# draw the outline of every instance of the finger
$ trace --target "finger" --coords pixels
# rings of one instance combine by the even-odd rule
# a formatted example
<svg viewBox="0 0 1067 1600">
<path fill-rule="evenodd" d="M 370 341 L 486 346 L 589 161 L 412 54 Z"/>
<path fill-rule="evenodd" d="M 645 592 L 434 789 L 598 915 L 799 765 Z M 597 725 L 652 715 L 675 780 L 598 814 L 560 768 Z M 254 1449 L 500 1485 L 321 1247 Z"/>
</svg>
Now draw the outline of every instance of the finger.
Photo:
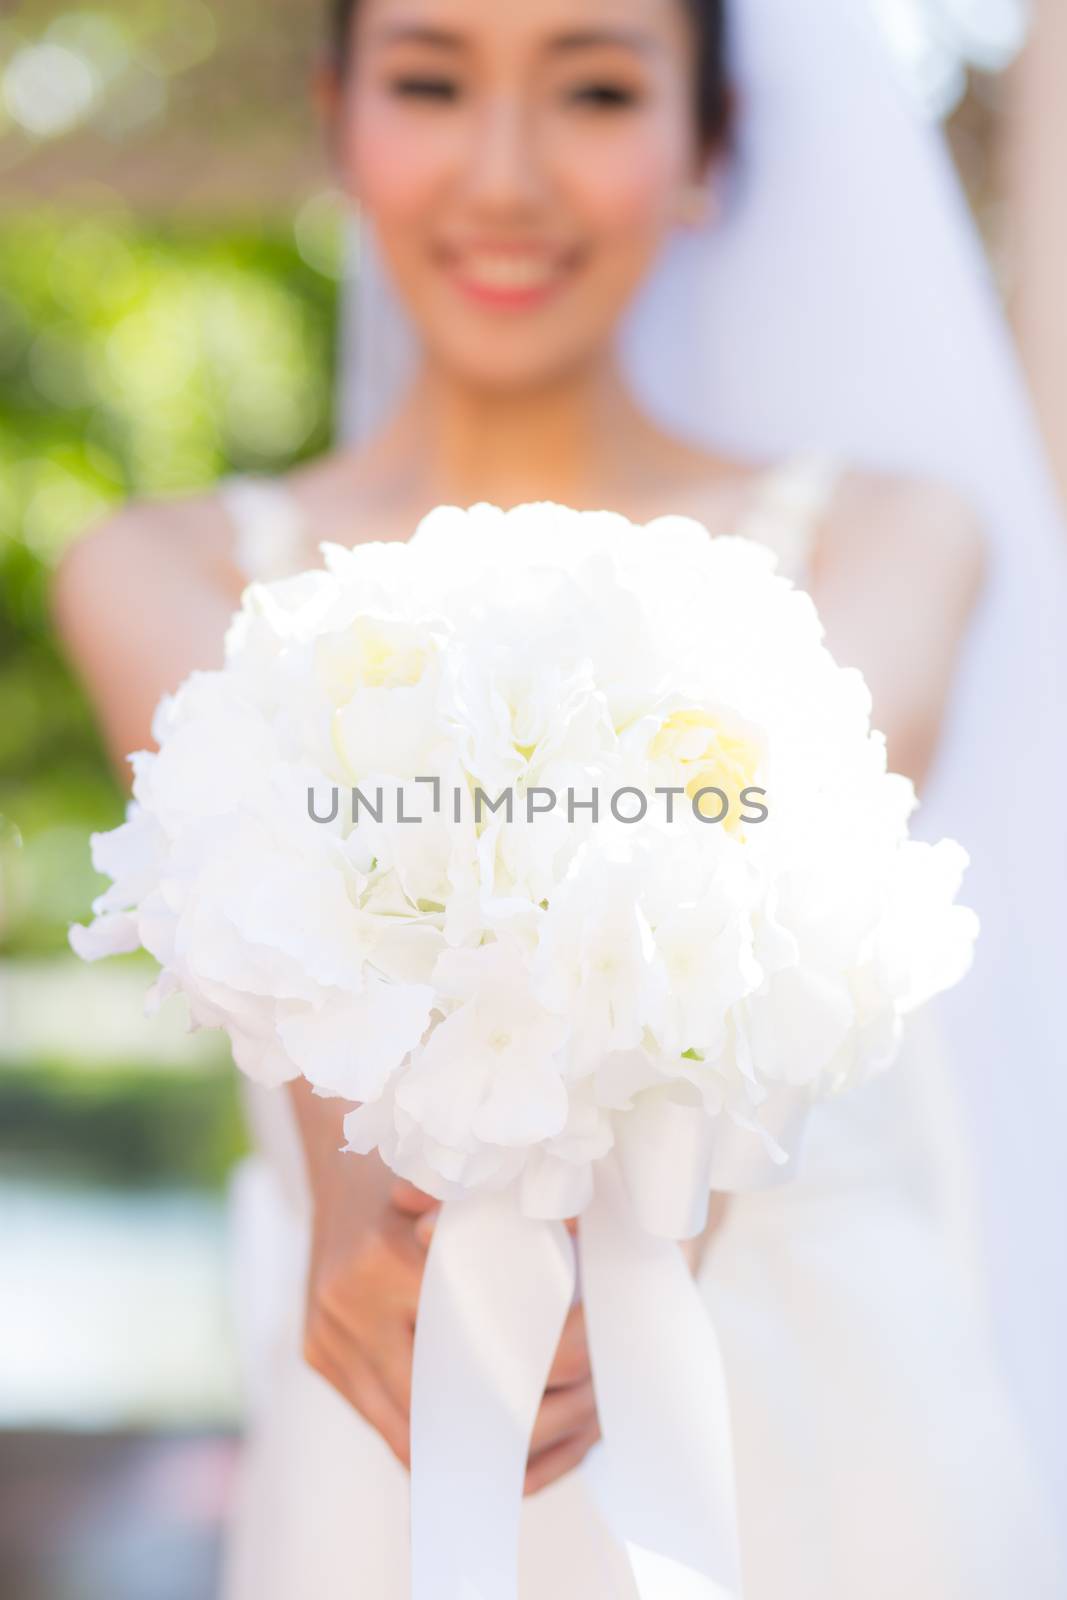
<svg viewBox="0 0 1067 1600">
<path fill-rule="evenodd" d="M 374 1369 L 394 1408 L 406 1420 L 410 1419 L 413 1357 L 413 1330 L 402 1326 L 396 1330 L 387 1347 L 383 1349 L 371 1358 Z"/>
<path fill-rule="evenodd" d="M 397 1222 L 395 1229 L 386 1228 L 372 1251 L 330 1261 L 329 1270 L 311 1268 L 306 1309 L 313 1322 L 316 1314 L 332 1316 L 346 1337 L 356 1339 L 361 1350 L 381 1321 L 390 1327 L 394 1321 L 414 1324 L 427 1257 L 415 1242 L 408 1224 Z"/>
<path fill-rule="evenodd" d="M 352 1403 L 369 1424 L 378 1432 L 400 1463 L 406 1467 L 410 1467 L 410 1426 L 408 1416 L 400 1413 L 380 1384 L 374 1381 L 373 1375 L 368 1375 L 365 1380 L 357 1380 L 352 1383 Z"/>
<path fill-rule="evenodd" d="M 429 1246 L 440 1210 L 440 1202 L 409 1184 L 399 1183 L 393 1188 L 392 1210 L 395 1218 L 409 1233 L 410 1239 L 420 1256 L 424 1256 Z"/>
<path fill-rule="evenodd" d="M 532 1495 L 564 1476 L 578 1466 L 600 1437 L 599 1425 L 593 1425 L 584 1429 L 542 1452 L 529 1463 L 525 1477 L 524 1495 Z"/>
<path fill-rule="evenodd" d="M 578 1303 L 568 1314 L 548 1379 L 547 1389 L 584 1382 L 590 1375 L 590 1364 L 583 1307 Z"/>
<path fill-rule="evenodd" d="M 587 1426 L 596 1419 L 596 1408 L 592 1382 L 549 1391 L 544 1396 L 531 1434 L 530 1449 L 531 1457 Z"/>
<path fill-rule="evenodd" d="M 320 1376 L 378 1432 L 396 1458 L 405 1466 L 410 1465 L 410 1431 L 407 1415 L 400 1412 L 373 1371 L 349 1351 L 342 1349 L 328 1331 L 323 1328 L 312 1353 L 305 1352 L 309 1365 Z"/>
<path fill-rule="evenodd" d="M 414 1235 L 417 1241 L 423 1249 L 428 1249 L 439 1214 L 439 1210 L 427 1212 L 416 1219 L 413 1229 Z"/>
<path fill-rule="evenodd" d="M 407 1424 L 410 1414 L 414 1336 L 413 1321 L 402 1304 L 392 1307 L 388 1319 L 375 1324 L 359 1336 L 343 1316 L 325 1306 L 320 1306 L 316 1322 L 316 1342 L 325 1345 L 336 1369 L 358 1375 L 361 1382 L 363 1373 L 369 1372 L 386 1394 L 393 1409 Z"/>
<path fill-rule="evenodd" d="M 407 1280 L 406 1294 L 413 1289 L 412 1313 L 417 1302 L 423 1273 L 425 1269 L 427 1245 L 420 1239 L 417 1230 L 424 1217 L 407 1215 L 394 1208 L 384 1214 L 381 1224 L 383 1236 L 394 1258 L 404 1266 Z"/>
<path fill-rule="evenodd" d="M 418 1216 L 428 1211 L 438 1209 L 440 1201 L 405 1180 L 397 1180 L 392 1186 L 390 1192 L 390 1204 L 396 1209 L 409 1216 Z"/>
</svg>

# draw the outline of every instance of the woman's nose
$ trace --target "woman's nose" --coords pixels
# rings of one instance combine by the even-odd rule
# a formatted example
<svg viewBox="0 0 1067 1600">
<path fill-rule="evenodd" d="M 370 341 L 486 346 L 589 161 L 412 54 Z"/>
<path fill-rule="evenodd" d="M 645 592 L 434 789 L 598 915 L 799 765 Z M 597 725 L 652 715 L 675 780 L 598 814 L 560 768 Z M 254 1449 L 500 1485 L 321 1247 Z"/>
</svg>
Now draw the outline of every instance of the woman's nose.
<svg viewBox="0 0 1067 1600">
<path fill-rule="evenodd" d="M 467 161 L 466 186 L 468 197 L 478 208 L 487 212 L 504 213 L 532 208 L 543 196 L 545 185 L 542 165 L 539 154 L 535 118 L 518 96 L 499 96 L 486 103 L 480 117 L 475 120 Z"/>
</svg>

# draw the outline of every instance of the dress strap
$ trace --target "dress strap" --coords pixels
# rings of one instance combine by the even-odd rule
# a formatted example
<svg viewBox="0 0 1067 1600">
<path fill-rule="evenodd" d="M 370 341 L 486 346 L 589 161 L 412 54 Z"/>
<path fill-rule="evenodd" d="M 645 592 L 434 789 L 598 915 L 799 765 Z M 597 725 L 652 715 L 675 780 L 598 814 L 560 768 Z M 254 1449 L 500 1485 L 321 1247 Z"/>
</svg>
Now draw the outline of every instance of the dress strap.
<svg viewBox="0 0 1067 1600">
<path fill-rule="evenodd" d="M 801 583 L 809 567 L 815 533 L 833 498 L 843 470 L 835 458 L 806 453 L 784 459 L 762 474 L 734 532 L 770 547 L 778 555 L 781 572 Z M 293 574 L 306 564 L 308 531 L 302 507 L 280 480 L 265 475 L 230 474 L 215 486 L 234 528 L 233 561 L 248 581 L 268 581 Z"/>
<path fill-rule="evenodd" d="M 790 457 L 770 468 L 758 481 L 753 499 L 734 532 L 766 545 L 777 553 L 782 574 L 802 583 L 809 569 L 816 531 L 832 501 L 843 472 L 841 464 L 832 457 L 811 453 Z"/>
<path fill-rule="evenodd" d="M 248 581 L 269 581 L 291 575 L 307 564 L 307 532 L 305 515 L 295 498 L 279 480 L 264 475 L 232 474 L 218 481 L 216 490 L 230 518 L 234 532 L 233 561 Z"/>
</svg>

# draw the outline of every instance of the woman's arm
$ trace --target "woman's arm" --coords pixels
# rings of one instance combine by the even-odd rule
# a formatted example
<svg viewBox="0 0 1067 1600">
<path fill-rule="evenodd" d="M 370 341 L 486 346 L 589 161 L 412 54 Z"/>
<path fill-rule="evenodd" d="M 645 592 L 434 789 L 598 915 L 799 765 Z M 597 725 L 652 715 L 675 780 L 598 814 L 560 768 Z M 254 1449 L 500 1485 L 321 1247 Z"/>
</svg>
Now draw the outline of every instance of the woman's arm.
<svg viewBox="0 0 1067 1600">
<path fill-rule="evenodd" d="M 828 646 L 840 664 L 861 669 L 873 696 L 873 724 L 886 735 L 889 766 L 922 786 L 935 753 L 961 643 L 982 584 L 985 546 L 975 510 L 954 491 L 941 485 L 858 473 L 847 475 L 816 543 L 811 589 L 825 626 Z"/>
<path fill-rule="evenodd" d="M 227 558 L 233 540 L 222 508 L 205 497 L 178 501 L 128 505 L 76 541 L 62 557 L 53 583 L 52 608 L 57 631 L 92 698 L 110 754 L 124 784 L 131 783 L 126 757 L 133 751 L 153 747 L 150 719 L 161 695 L 174 690 L 192 670 L 222 665 L 224 632 L 237 603 L 240 583 Z"/>
</svg>

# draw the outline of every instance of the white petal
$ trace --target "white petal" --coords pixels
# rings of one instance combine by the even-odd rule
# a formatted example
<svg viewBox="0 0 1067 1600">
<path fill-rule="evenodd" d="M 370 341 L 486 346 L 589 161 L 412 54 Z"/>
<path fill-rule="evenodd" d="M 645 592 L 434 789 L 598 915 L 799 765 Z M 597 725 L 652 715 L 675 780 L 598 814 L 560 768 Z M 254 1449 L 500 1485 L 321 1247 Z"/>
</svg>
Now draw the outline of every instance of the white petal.
<svg viewBox="0 0 1067 1600">
<path fill-rule="evenodd" d="M 279 1023 L 278 1034 L 292 1061 L 314 1085 L 338 1094 L 353 1102 L 377 1099 L 390 1076 L 419 1041 L 429 1024 L 434 991 L 426 985 L 391 984 L 374 980 L 359 996 L 337 995 L 320 1010 L 290 1017 Z"/>
<path fill-rule="evenodd" d="M 68 940 L 73 951 L 83 960 L 94 961 L 116 954 L 130 953 L 140 948 L 141 944 L 136 916 L 124 913 L 104 913 L 87 926 L 75 924 L 68 929 Z"/>
</svg>

